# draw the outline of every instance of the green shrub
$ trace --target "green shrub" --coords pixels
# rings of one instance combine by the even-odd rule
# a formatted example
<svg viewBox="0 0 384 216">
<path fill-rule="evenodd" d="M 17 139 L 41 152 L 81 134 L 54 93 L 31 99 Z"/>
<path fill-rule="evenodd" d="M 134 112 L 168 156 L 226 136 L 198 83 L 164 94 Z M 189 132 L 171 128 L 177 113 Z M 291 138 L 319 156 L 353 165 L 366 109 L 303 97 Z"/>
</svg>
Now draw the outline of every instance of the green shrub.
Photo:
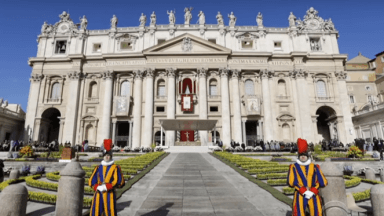
<svg viewBox="0 0 384 216">
<path fill-rule="evenodd" d="M 46 176 L 46 178 L 50 180 L 57 181 L 59 180 L 61 176 L 60 177 L 59 172 L 50 172 L 52 173 L 47 173 Z"/>
<path fill-rule="evenodd" d="M 257 179 L 263 180 L 270 179 L 286 179 L 288 174 L 286 173 L 270 173 L 268 174 L 261 174 L 257 175 Z"/>
<path fill-rule="evenodd" d="M 384 184 L 384 182 L 379 181 L 375 180 L 365 179 L 361 179 L 361 181 L 372 184 Z"/>
<path fill-rule="evenodd" d="M 285 187 L 282 189 L 284 194 L 289 195 L 293 195 L 295 191 L 295 188 L 287 187 Z"/>
<path fill-rule="evenodd" d="M 287 185 L 287 180 L 285 179 L 277 179 L 273 180 L 267 180 L 267 184 L 272 186 L 276 186 Z"/>
<path fill-rule="evenodd" d="M 348 188 L 354 187 L 360 184 L 361 180 L 361 178 L 354 176 L 349 176 L 345 175 L 344 178 L 349 180 L 345 181 L 345 187 Z"/>
<path fill-rule="evenodd" d="M 277 168 L 270 168 L 254 169 L 248 170 L 248 173 L 251 174 L 257 174 L 274 173 L 278 173 L 287 172 L 289 168 L 290 167 L 284 167 L 280 168 L 281 167 Z"/>
<path fill-rule="evenodd" d="M 370 197 L 370 189 L 368 189 L 362 192 L 360 192 L 352 193 L 352 194 L 356 202 L 359 201 L 367 199 L 371 198 Z"/>
</svg>

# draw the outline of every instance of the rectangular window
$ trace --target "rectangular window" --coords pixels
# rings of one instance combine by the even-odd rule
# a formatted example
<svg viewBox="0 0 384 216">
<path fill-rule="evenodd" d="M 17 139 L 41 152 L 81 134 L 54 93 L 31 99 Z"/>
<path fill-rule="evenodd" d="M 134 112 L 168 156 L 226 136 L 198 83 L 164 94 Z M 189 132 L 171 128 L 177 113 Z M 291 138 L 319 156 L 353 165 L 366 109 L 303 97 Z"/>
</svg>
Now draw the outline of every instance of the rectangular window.
<svg viewBox="0 0 384 216">
<path fill-rule="evenodd" d="M 156 112 L 164 112 L 165 110 L 166 109 L 162 106 L 158 106 L 157 108 L 156 106 Z"/>
<path fill-rule="evenodd" d="M 215 85 L 210 85 L 209 88 L 209 94 L 212 95 L 217 95 L 217 86 Z"/>
<path fill-rule="evenodd" d="M 216 39 L 208 39 L 209 42 L 216 44 Z"/>
<path fill-rule="evenodd" d="M 165 86 L 159 86 L 158 89 L 158 96 L 165 96 L 166 92 L 165 91 Z"/>
<path fill-rule="evenodd" d="M 372 97 L 373 96 L 369 95 L 367 97 L 368 102 L 371 102 L 372 101 Z"/>
<path fill-rule="evenodd" d="M 158 39 L 157 41 L 159 42 L 157 43 L 158 45 L 163 43 L 167 40 L 163 39 Z"/>
<path fill-rule="evenodd" d="M 376 68 L 376 63 L 374 62 L 372 62 L 372 67 L 375 68 Z"/>
<path fill-rule="evenodd" d="M 277 50 L 281 50 L 282 48 L 282 42 L 274 42 L 274 49 Z"/>
<path fill-rule="evenodd" d="M 211 106 L 210 108 L 210 112 L 218 112 L 218 107 L 216 106 Z"/>
<path fill-rule="evenodd" d="M 101 44 L 97 43 L 99 44 L 93 44 L 93 52 L 100 53 L 101 53 Z"/>
<path fill-rule="evenodd" d="M 120 46 L 121 50 L 130 50 L 134 47 L 132 47 L 132 43 L 130 42 L 121 42 L 121 48 Z"/>
<path fill-rule="evenodd" d="M 252 49 L 253 47 L 253 41 L 243 40 L 245 41 L 241 41 L 242 45 L 242 48 L 245 49 Z M 281 46 L 281 44 L 279 45 Z M 279 48 L 281 49 L 281 47 Z"/>
<path fill-rule="evenodd" d="M 310 47 L 311 51 L 321 51 L 321 45 L 320 38 L 310 38 Z"/>
<path fill-rule="evenodd" d="M 66 52 L 67 45 L 67 41 L 65 40 L 63 41 L 56 41 L 55 54 L 65 54 Z"/>
<path fill-rule="evenodd" d="M 381 62 L 383 62 L 384 64 L 384 56 L 381 56 Z"/>
<path fill-rule="evenodd" d="M 355 103 L 354 96 L 352 95 L 349 96 L 350 99 L 350 103 L 353 103 L 351 104 Z"/>
</svg>

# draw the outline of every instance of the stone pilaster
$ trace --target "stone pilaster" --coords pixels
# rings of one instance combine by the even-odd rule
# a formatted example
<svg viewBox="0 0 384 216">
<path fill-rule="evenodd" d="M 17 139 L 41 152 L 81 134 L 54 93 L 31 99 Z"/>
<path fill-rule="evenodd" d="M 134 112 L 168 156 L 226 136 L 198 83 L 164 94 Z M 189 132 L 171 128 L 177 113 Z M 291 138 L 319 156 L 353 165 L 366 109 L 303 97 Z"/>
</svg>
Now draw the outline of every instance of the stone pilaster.
<svg viewBox="0 0 384 216">
<path fill-rule="evenodd" d="M 133 119 L 133 123 L 132 144 L 132 148 L 139 147 L 140 147 L 141 143 L 141 124 L 142 116 L 141 118 L 142 110 L 142 83 L 143 75 L 144 71 L 136 70 L 138 71 L 134 71 L 135 76 L 134 79 L 134 96 Z"/>
<path fill-rule="evenodd" d="M 292 70 L 290 73 L 291 81 L 292 97 L 294 108 L 294 115 L 296 119 L 296 136 L 298 137 L 293 137 L 294 140 L 302 136 L 301 127 L 301 120 L 299 107 L 300 105 L 298 97 L 298 91 L 296 81 L 296 72 L 295 74 Z"/>
<path fill-rule="evenodd" d="M 352 115 L 350 111 L 350 107 L 347 89 L 346 82 L 347 73 L 343 71 L 339 71 L 341 72 L 335 72 L 335 75 L 337 79 L 337 83 L 339 91 L 340 99 L 340 110 L 342 111 L 344 127 L 344 131 L 346 131 L 346 140 L 341 142 L 346 143 L 351 143 L 355 140 L 355 135 L 352 133 L 351 135 L 349 132 L 351 129 L 353 132 L 353 128 Z"/>
<path fill-rule="evenodd" d="M 152 139 L 153 133 L 152 135 L 153 129 L 153 105 L 154 107 L 153 100 L 154 102 L 153 93 L 153 84 L 154 70 L 152 69 L 147 69 L 146 72 L 146 87 L 145 104 L 145 108 L 144 119 L 145 117 L 144 125 L 144 129 L 145 133 L 142 134 L 143 136 L 142 146 L 146 147 L 150 147 L 152 143 Z"/>
<path fill-rule="evenodd" d="M 275 102 L 276 95 L 275 90 L 277 87 L 274 81 L 275 72 L 270 70 L 268 72 L 268 79 L 269 85 L 268 83 L 269 88 L 270 100 L 271 106 L 270 104 L 271 110 L 270 109 L 271 117 L 271 124 L 272 128 L 271 129 L 272 135 L 274 140 L 282 140 L 281 138 L 281 134 L 279 134 L 278 126 L 276 118 L 277 118 L 277 113 L 276 108 L 278 107 L 276 103 Z"/>
<path fill-rule="evenodd" d="M 199 84 L 199 102 L 198 100 L 199 106 L 199 119 L 207 119 L 207 84 L 206 79 L 207 69 L 201 68 L 199 70 L 198 68 Z M 199 131 L 200 141 L 201 141 L 201 145 L 204 146 L 208 145 L 208 132 L 206 131 Z"/>
<path fill-rule="evenodd" d="M 40 94 L 40 89 L 41 81 L 43 77 L 43 75 L 37 74 L 36 75 L 32 75 L 30 79 L 31 84 L 30 85 L 30 89 L 29 93 L 27 110 L 25 122 L 25 129 L 24 142 L 27 143 L 29 139 L 32 139 L 33 132 L 35 119 L 37 110 L 38 101 L 38 97 Z"/>
<path fill-rule="evenodd" d="M 222 132 L 221 136 L 222 138 L 223 144 L 228 146 L 230 145 L 231 137 L 231 130 L 230 113 L 229 92 L 228 82 L 228 78 L 229 72 L 227 68 L 221 68 L 220 71 L 221 81 L 221 85 L 222 113 Z"/>
<path fill-rule="evenodd" d="M 67 103 L 65 117 L 65 122 L 63 134 L 63 138 L 64 142 L 69 141 L 73 145 L 75 145 L 75 139 L 77 123 L 77 119 L 79 107 L 80 85 L 80 79 L 82 78 L 83 74 L 80 72 L 72 72 L 68 74 L 69 82 L 68 95 L 67 99 L 71 101 Z"/>
<path fill-rule="evenodd" d="M 245 139 L 243 142 L 242 135 L 242 130 L 245 130 L 245 126 L 244 128 L 242 128 L 241 117 L 241 105 L 239 87 L 239 76 L 241 72 L 239 70 L 235 69 L 236 70 L 232 70 L 232 80 L 231 90 L 233 93 L 233 98 L 232 102 L 233 108 L 233 129 L 234 127 L 233 134 L 233 138 L 235 142 L 239 142 L 240 143 L 244 142 L 245 144 Z"/>
<path fill-rule="evenodd" d="M 264 126 L 264 138 L 265 142 L 272 140 L 273 136 L 272 132 L 273 132 L 272 116 L 271 109 L 271 101 L 270 103 L 271 96 L 269 91 L 268 74 L 268 70 L 266 69 L 261 71 L 260 72 L 260 76 L 262 80 L 262 90 L 263 100 L 262 98 L 263 104 Z"/>
<path fill-rule="evenodd" d="M 113 79 L 113 72 L 108 71 L 103 74 L 104 84 L 104 97 L 103 106 L 102 123 L 100 127 L 100 140 L 102 141 L 105 139 L 110 139 L 111 137 L 111 119 L 112 103 L 112 99 Z"/>
<path fill-rule="evenodd" d="M 132 136 L 133 127 L 132 129 L 133 125 L 133 122 L 131 121 L 129 121 L 129 147 L 132 148 L 132 138 L 133 134 Z"/>
<path fill-rule="evenodd" d="M 300 115 L 301 127 L 301 138 L 305 139 L 309 142 L 316 141 L 313 138 L 311 114 L 309 98 L 308 91 L 307 83 L 305 79 L 306 78 L 308 74 L 307 72 L 300 69 L 293 71 L 293 72 L 296 79 L 296 84 L 298 99 L 298 106 Z"/>
<path fill-rule="evenodd" d="M 167 101 L 167 119 L 175 119 L 176 107 L 176 91 L 175 87 L 176 85 L 175 80 L 176 70 L 172 68 L 167 68 L 166 70 L 168 78 L 168 82 Z M 175 131 L 166 131 L 165 141 L 165 145 L 168 146 L 174 146 L 175 142 Z"/>
</svg>

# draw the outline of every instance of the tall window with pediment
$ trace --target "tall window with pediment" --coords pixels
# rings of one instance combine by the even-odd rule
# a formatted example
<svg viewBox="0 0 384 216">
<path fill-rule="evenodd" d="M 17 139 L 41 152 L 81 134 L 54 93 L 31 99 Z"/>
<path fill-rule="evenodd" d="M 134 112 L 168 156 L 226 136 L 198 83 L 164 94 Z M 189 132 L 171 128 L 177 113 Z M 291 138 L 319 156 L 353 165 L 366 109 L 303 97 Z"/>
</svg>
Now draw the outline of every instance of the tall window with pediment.
<svg viewBox="0 0 384 216">
<path fill-rule="evenodd" d="M 94 143 L 94 129 L 93 125 L 89 124 L 86 126 L 85 135 L 85 140 L 88 140 L 90 144 L 91 143 Z"/>
<path fill-rule="evenodd" d="M 323 80 L 319 80 L 316 82 L 317 96 L 320 97 L 327 97 L 326 85 L 324 81 Z"/>
<path fill-rule="evenodd" d="M 60 87 L 61 89 L 60 83 L 57 82 L 52 85 L 51 95 L 51 99 L 59 99 L 60 97 Z"/>
<path fill-rule="evenodd" d="M 161 80 L 158 81 L 157 92 L 157 96 L 166 96 L 166 94 L 165 81 L 161 79 Z"/>
<path fill-rule="evenodd" d="M 251 80 L 249 79 L 245 81 L 245 94 L 248 95 L 253 95 L 255 94 L 254 87 L 254 82 Z"/>
<path fill-rule="evenodd" d="M 287 96 L 286 87 L 286 82 L 283 80 L 279 80 L 278 83 L 278 96 Z"/>
<path fill-rule="evenodd" d="M 209 88 L 209 95 L 213 96 L 217 95 L 217 81 L 216 79 L 212 79 L 211 81 L 210 79 Z"/>
<path fill-rule="evenodd" d="M 120 94 L 122 96 L 129 96 L 130 94 L 130 83 L 129 81 L 125 81 L 121 83 Z"/>
<path fill-rule="evenodd" d="M 89 91 L 88 96 L 90 98 L 97 98 L 97 83 L 94 81 L 90 83 Z"/>
</svg>

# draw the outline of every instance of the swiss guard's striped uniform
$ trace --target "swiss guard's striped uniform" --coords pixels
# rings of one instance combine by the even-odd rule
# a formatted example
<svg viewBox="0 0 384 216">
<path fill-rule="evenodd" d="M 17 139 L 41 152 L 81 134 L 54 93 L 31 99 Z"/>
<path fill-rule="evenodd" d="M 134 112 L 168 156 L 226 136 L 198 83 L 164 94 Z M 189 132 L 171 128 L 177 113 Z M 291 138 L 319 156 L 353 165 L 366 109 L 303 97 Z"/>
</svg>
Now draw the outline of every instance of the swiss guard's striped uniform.
<svg viewBox="0 0 384 216">
<path fill-rule="evenodd" d="M 125 182 L 123 174 L 122 174 L 120 166 L 116 165 L 112 162 L 111 164 L 105 165 L 100 165 L 95 168 L 89 180 L 89 186 L 93 188 L 95 191 L 90 212 L 90 216 L 117 216 L 116 201 L 116 195 L 114 189 L 124 186 Z M 97 187 L 105 184 L 107 191 L 100 192 Z"/>
<path fill-rule="evenodd" d="M 319 191 L 319 187 L 324 187 L 328 184 L 327 180 L 321 170 L 319 165 L 317 165 L 310 163 L 307 165 L 301 165 L 297 162 L 290 165 L 288 176 L 287 178 L 289 186 L 295 188 L 292 208 L 293 208 L 292 216 L 305 216 L 305 211 L 308 205 L 311 216 L 322 216 L 322 210 L 321 197 L 318 195 Z M 315 194 L 308 200 L 304 195 L 305 191 L 310 191 Z M 299 148 L 299 155 L 300 153 L 300 146 Z M 300 138 L 298 141 L 298 147 L 299 143 Z"/>
</svg>

